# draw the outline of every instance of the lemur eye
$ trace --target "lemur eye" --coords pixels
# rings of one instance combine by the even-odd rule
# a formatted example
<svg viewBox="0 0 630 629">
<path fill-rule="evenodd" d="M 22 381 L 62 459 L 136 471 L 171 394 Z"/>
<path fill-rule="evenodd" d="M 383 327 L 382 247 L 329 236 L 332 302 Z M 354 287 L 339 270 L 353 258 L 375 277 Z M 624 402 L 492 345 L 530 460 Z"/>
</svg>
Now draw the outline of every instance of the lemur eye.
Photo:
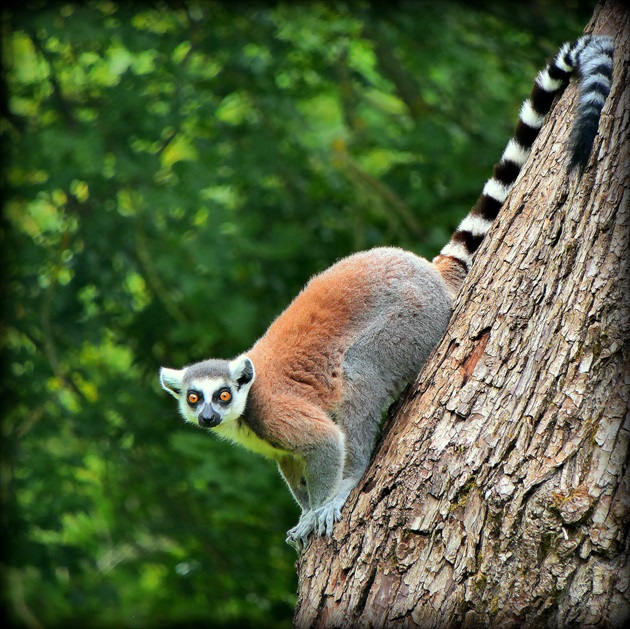
<svg viewBox="0 0 630 629">
<path fill-rule="evenodd" d="M 232 398 L 232 394 L 227 390 L 223 390 L 219 395 L 219 399 L 223 402 L 229 402 Z"/>
<path fill-rule="evenodd" d="M 193 405 L 197 403 L 200 399 L 198 394 L 195 392 L 193 392 L 192 391 L 188 393 L 187 399 L 189 403 Z"/>
</svg>

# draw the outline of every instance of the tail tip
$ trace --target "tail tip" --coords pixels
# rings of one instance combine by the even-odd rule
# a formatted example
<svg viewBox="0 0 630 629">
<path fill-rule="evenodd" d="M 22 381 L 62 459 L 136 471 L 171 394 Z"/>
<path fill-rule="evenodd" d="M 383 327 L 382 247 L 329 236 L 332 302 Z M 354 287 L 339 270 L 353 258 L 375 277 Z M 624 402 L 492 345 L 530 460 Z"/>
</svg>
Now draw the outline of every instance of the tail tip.
<svg viewBox="0 0 630 629">
<path fill-rule="evenodd" d="M 592 151 L 596 133 L 596 129 L 594 133 L 575 133 L 573 138 L 570 141 L 570 158 L 568 168 L 569 172 L 576 171 L 582 173 L 585 169 L 589 161 Z"/>
</svg>

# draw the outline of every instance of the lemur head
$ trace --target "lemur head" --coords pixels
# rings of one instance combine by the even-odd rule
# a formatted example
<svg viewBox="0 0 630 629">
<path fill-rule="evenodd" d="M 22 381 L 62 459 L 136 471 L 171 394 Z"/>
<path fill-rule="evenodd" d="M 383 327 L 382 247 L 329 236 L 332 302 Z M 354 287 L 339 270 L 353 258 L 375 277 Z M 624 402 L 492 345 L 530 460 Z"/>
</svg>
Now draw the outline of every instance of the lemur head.
<svg viewBox="0 0 630 629">
<path fill-rule="evenodd" d="M 213 428 L 224 422 L 236 420 L 243 414 L 249 390 L 255 378 L 253 363 L 247 356 L 243 355 L 231 361 L 216 359 L 212 359 L 193 364 L 179 370 L 162 367 L 160 371 L 160 381 L 163 388 L 179 400 L 180 411 L 186 420 L 206 428 Z"/>
</svg>

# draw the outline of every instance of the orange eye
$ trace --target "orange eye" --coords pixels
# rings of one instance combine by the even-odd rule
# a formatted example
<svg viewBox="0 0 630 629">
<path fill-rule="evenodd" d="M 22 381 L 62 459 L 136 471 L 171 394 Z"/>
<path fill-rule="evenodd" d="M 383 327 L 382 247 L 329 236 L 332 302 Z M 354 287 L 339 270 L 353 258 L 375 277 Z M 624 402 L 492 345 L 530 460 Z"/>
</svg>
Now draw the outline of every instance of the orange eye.
<svg viewBox="0 0 630 629">
<path fill-rule="evenodd" d="M 230 392 L 226 390 L 225 390 L 220 393 L 219 397 L 222 402 L 228 402 L 231 400 L 232 396 Z"/>
<path fill-rule="evenodd" d="M 193 392 L 189 392 L 188 395 L 188 402 L 191 404 L 196 404 L 199 400 L 199 396 L 197 393 Z"/>
</svg>

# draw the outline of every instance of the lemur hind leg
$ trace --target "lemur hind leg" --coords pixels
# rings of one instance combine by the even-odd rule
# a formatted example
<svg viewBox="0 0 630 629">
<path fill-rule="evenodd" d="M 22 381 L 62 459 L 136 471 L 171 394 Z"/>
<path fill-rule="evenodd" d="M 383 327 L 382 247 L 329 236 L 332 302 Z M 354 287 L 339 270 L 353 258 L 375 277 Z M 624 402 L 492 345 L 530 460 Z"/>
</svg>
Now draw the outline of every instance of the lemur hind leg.
<svg viewBox="0 0 630 629">
<path fill-rule="evenodd" d="M 292 456 L 288 455 L 278 460 L 277 462 L 280 473 L 285 480 L 292 494 L 304 512 L 311 510 L 305 473 L 305 466 L 304 461 Z"/>
</svg>

